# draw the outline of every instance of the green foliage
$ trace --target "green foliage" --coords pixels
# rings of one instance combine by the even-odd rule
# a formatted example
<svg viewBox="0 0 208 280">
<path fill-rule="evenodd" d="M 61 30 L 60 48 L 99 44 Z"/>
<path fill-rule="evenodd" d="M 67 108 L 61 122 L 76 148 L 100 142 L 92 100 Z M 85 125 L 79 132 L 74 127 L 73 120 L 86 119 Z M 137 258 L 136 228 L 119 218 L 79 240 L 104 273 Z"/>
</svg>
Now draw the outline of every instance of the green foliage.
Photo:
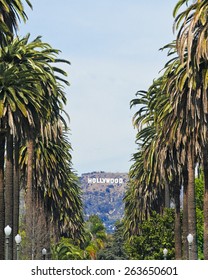
<svg viewBox="0 0 208 280">
<path fill-rule="evenodd" d="M 92 215 L 85 223 L 85 230 L 84 235 L 85 243 L 81 242 L 79 245 L 75 243 L 72 239 L 66 238 L 61 238 L 60 242 L 55 246 L 53 246 L 52 251 L 52 257 L 53 259 L 64 260 L 74 260 L 93 259 L 97 259 L 97 255 L 98 251 L 104 248 L 107 237 L 105 228 L 102 222 L 98 216 L 94 215 Z"/>
<path fill-rule="evenodd" d="M 196 205 L 199 210 L 203 211 L 203 204 L 204 188 L 204 179 L 202 175 L 200 175 L 199 178 L 196 178 L 195 181 L 196 198 Z"/>
<path fill-rule="evenodd" d="M 203 204 L 204 186 L 204 179 L 202 175 L 200 177 L 195 179 L 196 200 L 196 210 L 197 228 L 197 237 L 198 251 L 198 255 L 199 259 L 203 259 L 203 241 L 204 243 L 203 236 L 203 226 L 204 222 L 203 209 Z"/>
<path fill-rule="evenodd" d="M 98 258 L 97 257 L 97 252 L 101 249 L 105 247 L 105 243 L 107 239 L 107 237 L 106 230 L 100 218 L 96 215 L 93 215 L 89 217 L 88 221 L 86 221 L 85 226 L 85 239 L 86 241 L 84 245 L 84 249 L 86 253 L 87 258 L 94 259 Z"/>
<path fill-rule="evenodd" d="M 130 259 L 155 260 L 163 259 L 163 249 L 166 248 L 168 249 L 168 254 L 167 259 L 174 259 L 174 211 L 171 209 L 165 209 L 164 215 L 161 215 L 154 212 L 149 220 L 144 221 L 140 226 L 140 234 L 136 236 L 132 236 L 130 240 L 126 244 L 126 249 L 129 253 Z"/>
<path fill-rule="evenodd" d="M 92 217 L 91 215 L 86 223 L 86 228 L 88 228 L 92 234 L 97 235 L 97 234 L 101 234 L 105 232 L 105 228 L 100 218 L 96 215 L 92 215 Z"/>
<path fill-rule="evenodd" d="M 28 259 L 27 255 L 24 253 L 25 251 L 27 239 L 25 230 L 20 230 L 19 233 L 22 239 L 20 245 L 20 258 L 21 260 L 25 260 Z"/>
<path fill-rule="evenodd" d="M 72 240 L 68 238 L 61 238 L 61 239 L 57 245 L 52 248 L 52 259 L 59 260 L 83 260 L 84 258 L 84 251 L 80 249 L 77 245 L 74 244 L 73 240 Z"/>
<path fill-rule="evenodd" d="M 98 254 L 98 259 L 103 260 L 126 260 L 129 258 L 126 251 L 125 252 L 124 243 L 125 243 L 124 236 L 124 232 L 123 223 L 119 222 L 116 224 L 116 228 L 114 234 L 108 236 L 108 240 L 109 240 L 105 248 L 101 250 Z"/>
<path fill-rule="evenodd" d="M 1 13 L 0 22 L 0 45 L 8 44 L 11 39 L 13 38 L 15 33 L 17 33 L 18 28 L 21 21 L 25 22 L 28 18 L 24 8 L 25 7 L 22 0 L 9 0 L 11 1 L 0 0 L 0 9 Z M 29 0 L 25 0 L 25 1 L 30 8 L 32 8 L 32 4 Z"/>
</svg>

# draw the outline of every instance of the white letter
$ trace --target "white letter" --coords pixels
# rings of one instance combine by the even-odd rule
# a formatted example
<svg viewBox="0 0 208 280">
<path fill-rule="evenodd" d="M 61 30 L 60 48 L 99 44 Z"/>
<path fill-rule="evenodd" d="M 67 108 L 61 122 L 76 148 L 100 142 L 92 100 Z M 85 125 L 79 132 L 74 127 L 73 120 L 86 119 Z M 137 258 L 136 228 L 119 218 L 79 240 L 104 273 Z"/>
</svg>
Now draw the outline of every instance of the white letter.
<svg viewBox="0 0 208 280">
<path fill-rule="evenodd" d="M 119 184 L 123 184 L 123 179 L 121 177 L 119 180 Z"/>
</svg>

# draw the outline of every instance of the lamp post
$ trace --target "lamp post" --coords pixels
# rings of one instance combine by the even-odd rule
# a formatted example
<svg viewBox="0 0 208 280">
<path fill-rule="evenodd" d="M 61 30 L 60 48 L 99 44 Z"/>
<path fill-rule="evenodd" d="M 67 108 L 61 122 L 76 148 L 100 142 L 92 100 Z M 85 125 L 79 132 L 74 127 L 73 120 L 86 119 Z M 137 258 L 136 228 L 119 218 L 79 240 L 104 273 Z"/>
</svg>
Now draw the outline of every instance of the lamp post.
<svg viewBox="0 0 208 280">
<path fill-rule="evenodd" d="M 18 233 L 15 237 L 15 240 L 17 248 L 17 260 L 19 260 L 19 248 L 21 241 L 21 237 Z"/>
<path fill-rule="evenodd" d="M 10 259 L 9 258 L 9 237 L 11 233 L 12 230 L 10 226 L 8 224 L 4 229 L 5 236 L 6 240 L 5 257 L 6 260 Z"/>
<path fill-rule="evenodd" d="M 168 251 L 165 247 L 163 250 L 163 254 L 164 260 L 167 260 L 167 257 Z"/>
<path fill-rule="evenodd" d="M 191 251 L 192 247 L 193 240 L 193 236 L 190 232 L 187 237 L 187 238 L 189 245 L 189 260 L 193 259 L 192 258 L 192 251 L 191 253 L 192 249 Z"/>
<path fill-rule="evenodd" d="M 44 247 L 42 250 L 43 261 L 44 259 L 45 261 L 46 257 L 47 251 Z"/>
</svg>

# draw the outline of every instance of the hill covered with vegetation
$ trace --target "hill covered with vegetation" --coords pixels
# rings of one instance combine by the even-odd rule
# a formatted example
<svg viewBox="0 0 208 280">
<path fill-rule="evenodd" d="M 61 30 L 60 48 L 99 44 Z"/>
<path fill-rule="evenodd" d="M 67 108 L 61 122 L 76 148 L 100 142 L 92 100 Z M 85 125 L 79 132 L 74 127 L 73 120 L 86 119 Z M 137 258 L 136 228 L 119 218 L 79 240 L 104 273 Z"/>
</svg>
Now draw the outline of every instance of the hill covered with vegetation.
<svg viewBox="0 0 208 280">
<path fill-rule="evenodd" d="M 116 173 L 100 171 L 101 172 L 91 172 L 82 174 L 80 178 L 80 182 L 82 191 L 82 195 L 84 207 L 84 215 L 86 220 L 89 216 L 94 214 L 100 217 L 104 224 L 108 232 L 112 232 L 114 229 L 114 225 L 117 220 L 120 220 L 123 215 L 124 210 L 124 206 L 123 199 L 125 191 L 127 187 L 128 177 L 128 173 Z"/>
</svg>

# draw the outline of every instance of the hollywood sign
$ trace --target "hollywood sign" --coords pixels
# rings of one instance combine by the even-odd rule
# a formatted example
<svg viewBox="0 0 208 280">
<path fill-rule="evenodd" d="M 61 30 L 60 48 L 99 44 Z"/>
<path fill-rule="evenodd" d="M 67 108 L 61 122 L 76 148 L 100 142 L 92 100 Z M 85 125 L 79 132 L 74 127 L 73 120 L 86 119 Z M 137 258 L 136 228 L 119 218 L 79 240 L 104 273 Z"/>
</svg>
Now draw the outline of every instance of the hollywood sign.
<svg viewBox="0 0 208 280">
<path fill-rule="evenodd" d="M 98 184 L 123 184 L 123 179 L 121 178 L 88 178 L 88 183 L 90 184 L 94 183 L 93 184 L 97 183 Z"/>
</svg>

